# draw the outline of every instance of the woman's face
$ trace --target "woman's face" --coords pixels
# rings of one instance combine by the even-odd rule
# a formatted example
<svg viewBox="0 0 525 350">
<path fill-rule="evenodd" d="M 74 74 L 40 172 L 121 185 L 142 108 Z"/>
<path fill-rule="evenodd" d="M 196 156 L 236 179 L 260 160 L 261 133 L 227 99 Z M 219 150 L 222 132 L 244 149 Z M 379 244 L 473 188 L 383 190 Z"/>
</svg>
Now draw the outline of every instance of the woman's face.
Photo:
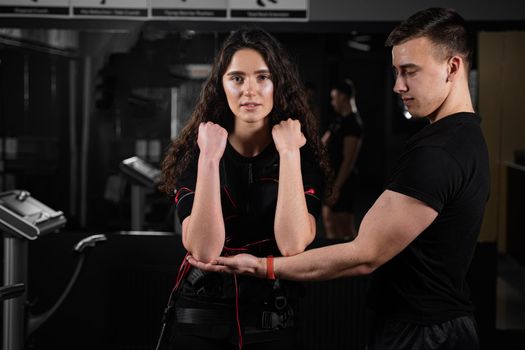
<svg viewBox="0 0 525 350">
<path fill-rule="evenodd" d="M 331 98 L 331 104 L 336 113 L 337 113 L 341 114 L 344 110 L 344 109 L 350 102 L 350 98 L 345 94 L 336 89 L 332 89 L 330 94 Z"/>
<path fill-rule="evenodd" d="M 252 49 L 240 49 L 234 55 L 222 78 L 223 85 L 228 104 L 235 117 L 235 126 L 249 124 L 252 126 L 261 126 L 268 123 L 268 119 L 266 118 L 273 108 L 273 97 L 274 89 L 271 74 L 267 65 L 260 53 Z"/>
</svg>

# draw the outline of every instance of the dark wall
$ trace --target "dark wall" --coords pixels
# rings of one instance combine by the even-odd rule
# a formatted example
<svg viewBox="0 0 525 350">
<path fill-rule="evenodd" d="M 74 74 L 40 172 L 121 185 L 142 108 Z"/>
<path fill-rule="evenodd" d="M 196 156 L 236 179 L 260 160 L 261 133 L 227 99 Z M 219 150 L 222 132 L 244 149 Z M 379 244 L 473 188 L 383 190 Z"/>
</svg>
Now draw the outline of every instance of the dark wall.
<svg viewBox="0 0 525 350">
<path fill-rule="evenodd" d="M 0 47 L 0 137 L 4 142 L 0 156 L 4 163 L 3 174 L 16 179 L 12 185 L 28 190 L 41 198 L 50 206 L 63 208 L 67 214 L 69 175 L 69 103 L 69 63 L 71 58 L 36 51 Z M 6 149 L 5 138 L 17 139 L 17 152 L 9 154 Z"/>
</svg>

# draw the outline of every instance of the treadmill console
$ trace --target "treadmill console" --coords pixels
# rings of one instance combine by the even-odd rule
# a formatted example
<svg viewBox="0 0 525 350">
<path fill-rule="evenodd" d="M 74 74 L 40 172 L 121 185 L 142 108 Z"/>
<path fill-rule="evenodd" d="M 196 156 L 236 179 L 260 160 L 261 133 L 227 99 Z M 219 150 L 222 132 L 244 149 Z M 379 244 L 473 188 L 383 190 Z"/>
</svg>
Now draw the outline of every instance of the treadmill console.
<svg viewBox="0 0 525 350">
<path fill-rule="evenodd" d="M 29 192 L 24 190 L 13 190 L 6 192 L 0 193 L 0 231 L 14 236 L 33 240 L 37 238 L 41 235 L 58 229 L 64 226 L 67 221 L 62 212 L 53 210 L 31 196 Z"/>
<path fill-rule="evenodd" d="M 154 187 L 159 183 L 161 171 L 150 164 L 138 157 L 135 156 L 124 160 L 120 163 L 120 167 L 121 171 L 125 174 L 134 182 L 142 186 L 149 187 Z"/>
</svg>

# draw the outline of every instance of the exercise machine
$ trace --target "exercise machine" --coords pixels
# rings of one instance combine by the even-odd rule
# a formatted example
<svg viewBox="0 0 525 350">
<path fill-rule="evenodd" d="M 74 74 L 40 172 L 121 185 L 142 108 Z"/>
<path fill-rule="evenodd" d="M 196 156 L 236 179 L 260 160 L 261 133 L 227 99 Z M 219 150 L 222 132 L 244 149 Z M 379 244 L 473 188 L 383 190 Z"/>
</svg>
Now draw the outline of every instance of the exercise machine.
<svg viewBox="0 0 525 350">
<path fill-rule="evenodd" d="M 85 248 L 94 246 L 97 242 L 106 240 L 105 235 L 93 235 L 82 240 L 75 245 L 74 250 L 80 254 L 75 270 L 66 288 L 55 304 L 47 311 L 38 315 L 32 315 L 26 305 L 27 297 L 26 293 L 28 276 L 27 266 L 28 254 L 28 242 L 35 240 L 48 233 L 57 231 L 65 225 L 67 221 L 63 212 L 54 210 L 32 197 L 28 191 L 22 190 L 14 190 L 0 193 L 0 232 L 3 242 L 3 255 L 4 259 L 3 270 L 2 293 L 3 309 L 2 316 L 3 320 L 2 329 L 2 350 L 23 350 L 25 343 L 25 339 L 45 322 L 60 306 L 76 281 L 84 262 L 85 256 Z"/>
<path fill-rule="evenodd" d="M 119 166 L 123 174 L 127 176 L 131 183 L 131 230 L 136 231 L 142 231 L 144 224 L 144 213 L 146 189 L 155 187 L 159 184 L 161 171 L 142 159 L 136 156 L 125 159 L 121 162 Z"/>
</svg>

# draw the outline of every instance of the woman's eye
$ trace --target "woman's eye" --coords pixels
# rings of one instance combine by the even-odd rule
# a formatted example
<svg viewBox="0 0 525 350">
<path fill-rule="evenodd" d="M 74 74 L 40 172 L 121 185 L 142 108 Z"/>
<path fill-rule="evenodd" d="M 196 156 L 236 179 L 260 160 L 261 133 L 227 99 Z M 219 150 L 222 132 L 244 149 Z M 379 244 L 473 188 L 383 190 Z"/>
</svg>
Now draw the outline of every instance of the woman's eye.
<svg viewBox="0 0 525 350">
<path fill-rule="evenodd" d="M 259 78 L 259 80 L 268 80 L 270 79 L 270 75 L 260 75 Z"/>
<path fill-rule="evenodd" d="M 238 83 L 242 83 L 243 82 L 243 78 L 239 76 L 233 76 L 232 75 L 231 80 Z"/>
</svg>

